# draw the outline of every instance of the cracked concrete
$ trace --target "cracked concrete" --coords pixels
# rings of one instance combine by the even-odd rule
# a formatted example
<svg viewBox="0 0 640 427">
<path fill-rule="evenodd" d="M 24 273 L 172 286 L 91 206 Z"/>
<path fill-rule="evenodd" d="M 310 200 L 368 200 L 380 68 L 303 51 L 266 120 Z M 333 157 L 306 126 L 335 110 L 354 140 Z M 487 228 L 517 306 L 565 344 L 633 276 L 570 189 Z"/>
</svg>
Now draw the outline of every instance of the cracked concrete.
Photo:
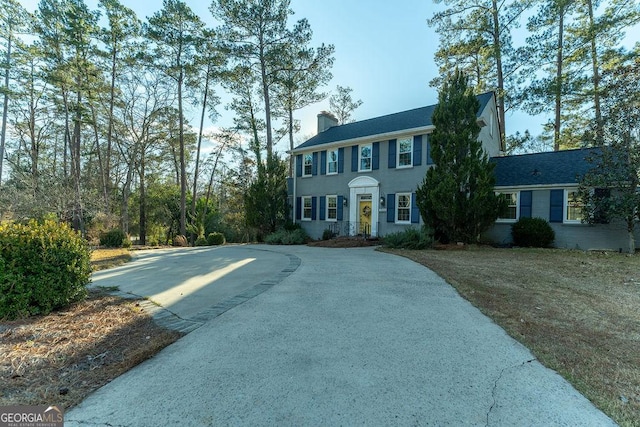
<svg viewBox="0 0 640 427">
<path fill-rule="evenodd" d="M 530 352 L 460 296 L 433 272 L 409 260 L 365 248 L 344 250 L 302 247 L 254 247 L 261 249 L 295 255 L 302 261 L 296 271 L 271 288 L 214 318 L 147 361 L 103 387 L 66 414 L 66 427 L 89 421 L 134 426 L 178 425 L 183 426 L 363 425 L 506 426 L 606 426 L 615 424 L 554 372 L 536 362 Z"/>
</svg>

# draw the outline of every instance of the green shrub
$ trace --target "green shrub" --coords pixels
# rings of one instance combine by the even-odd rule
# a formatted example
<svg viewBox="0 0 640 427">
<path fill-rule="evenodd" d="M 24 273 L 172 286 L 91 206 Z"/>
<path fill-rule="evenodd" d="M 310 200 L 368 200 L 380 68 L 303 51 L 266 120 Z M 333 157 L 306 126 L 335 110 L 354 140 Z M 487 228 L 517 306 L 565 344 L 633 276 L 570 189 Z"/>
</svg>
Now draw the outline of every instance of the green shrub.
<svg viewBox="0 0 640 427">
<path fill-rule="evenodd" d="M 189 245 L 188 242 L 187 238 L 183 235 L 178 235 L 174 237 L 173 242 L 173 246 L 180 247 L 186 247 Z"/>
<path fill-rule="evenodd" d="M 425 249 L 432 247 L 433 243 L 432 233 L 427 228 L 423 227 L 422 229 L 410 228 L 406 229 L 406 230 L 386 235 L 382 239 L 384 246 L 396 249 L 410 249 L 414 250 Z"/>
<path fill-rule="evenodd" d="M 310 239 L 306 233 L 303 229 L 299 228 L 291 231 L 284 229 L 279 230 L 271 234 L 266 236 L 265 243 L 270 244 L 291 245 L 295 245 L 304 244 Z"/>
<path fill-rule="evenodd" d="M 328 240 L 332 239 L 335 235 L 335 234 L 332 230 L 328 229 L 326 229 L 323 231 L 322 240 Z"/>
<path fill-rule="evenodd" d="M 512 225 L 512 233 L 513 241 L 516 246 L 531 247 L 549 247 L 553 242 L 555 238 L 555 232 L 547 221 L 541 218 L 520 218 L 516 223 Z"/>
<path fill-rule="evenodd" d="M 87 293 L 86 286 L 90 280 L 91 268 L 89 247 L 79 234 L 66 225 L 48 220 L 41 223 L 34 221 L 24 224 L 9 223 L 0 225 L 0 319 L 10 319 L 39 314 L 45 314 L 85 298 Z"/>
<path fill-rule="evenodd" d="M 118 229 L 113 229 L 106 232 L 100 233 L 100 245 L 106 247 L 113 248 L 130 247 L 131 243 L 127 235 L 122 230 Z"/>
<path fill-rule="evenodd" d="M 206 238 L 202 236 L 197 238 L 194 243 L 195 246 L 208 246 L 208 242 Z"/>
<path fill-rule="evenodd" d="M 213 232 L 208 235 L 207 239 L 208 245 L 213 245 L 211 246 L 217 245 L 221 245 L 225 243 L 225 235 L 219 232 Z"/>
</svg>

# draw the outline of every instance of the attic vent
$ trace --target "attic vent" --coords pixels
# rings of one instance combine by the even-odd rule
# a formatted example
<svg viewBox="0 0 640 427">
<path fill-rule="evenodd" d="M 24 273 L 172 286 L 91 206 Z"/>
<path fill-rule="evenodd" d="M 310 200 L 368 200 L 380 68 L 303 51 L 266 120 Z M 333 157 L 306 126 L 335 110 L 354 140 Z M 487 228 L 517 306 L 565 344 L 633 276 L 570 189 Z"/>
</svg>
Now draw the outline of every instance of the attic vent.
<svg viewBox="0 0 640 427">
<path fill-rule="evenodd" d="M 532 171 L 532 175 L 535 176 L 540 176 L 541 174 L 541 172 L 536 168 Z"/>
</svg>

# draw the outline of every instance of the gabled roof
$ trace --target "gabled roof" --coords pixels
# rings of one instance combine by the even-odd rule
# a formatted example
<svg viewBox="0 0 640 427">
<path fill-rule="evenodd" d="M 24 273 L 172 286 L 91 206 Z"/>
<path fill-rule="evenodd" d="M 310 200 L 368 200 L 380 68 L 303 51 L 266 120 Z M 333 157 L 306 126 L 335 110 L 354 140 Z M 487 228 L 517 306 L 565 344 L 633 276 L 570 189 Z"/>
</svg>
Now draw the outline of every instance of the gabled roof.
<svg viewBox="0 0 640 427">
<path fill-rule="evenodd" d="M 298 150 L 324 144 L 367 137 L 401 131 L 432 126 L 432 115 L 436 105 L 424 107 L 356 122 L 332 127 L 318 134 L 295 148 L 294 150 Z M 488 92 L 477 96 L 480 103 L 480 107 L 477 114 L 478 118 L 495 93 Z"/>
<path fill-rule="evenodd" d="M 595 165 L 587 159 L 598 156 L 602 151 L 598 148 L 589 148 L 561 151 L 499 157 L 494 157 L 490 160 L 496 164 L 495 170 L 496 182 L 496 187 L 508 187 L 538 185 L 571 184 L 578 184 L 583 176 Z"/>
</svg>

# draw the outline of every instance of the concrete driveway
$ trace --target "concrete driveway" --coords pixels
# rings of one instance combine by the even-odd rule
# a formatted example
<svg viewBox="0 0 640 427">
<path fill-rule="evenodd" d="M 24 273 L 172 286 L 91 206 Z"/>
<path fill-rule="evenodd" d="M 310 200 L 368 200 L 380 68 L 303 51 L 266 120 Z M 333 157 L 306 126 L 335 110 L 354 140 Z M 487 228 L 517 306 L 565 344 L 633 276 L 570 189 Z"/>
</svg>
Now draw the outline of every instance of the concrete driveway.
<svg viewBox="0 0 640 427">
<path fill-rule="evenodd" d="M 537 362 L 530 352 L 463 299 L 435 273 L 404 258 L 376 252 L 370 248 L 348 249 L 242 246 L 251 257 L 280 255 L 301 258 L 300 267 L 267 290 L 218 316 L 142 364 L 103 387 L 65 415 L 66 426 L 224 426 L 228 425 L 267 426 L 401 425 L 604 426 L 615 424 L 560 377 Z"/>
</svg>

